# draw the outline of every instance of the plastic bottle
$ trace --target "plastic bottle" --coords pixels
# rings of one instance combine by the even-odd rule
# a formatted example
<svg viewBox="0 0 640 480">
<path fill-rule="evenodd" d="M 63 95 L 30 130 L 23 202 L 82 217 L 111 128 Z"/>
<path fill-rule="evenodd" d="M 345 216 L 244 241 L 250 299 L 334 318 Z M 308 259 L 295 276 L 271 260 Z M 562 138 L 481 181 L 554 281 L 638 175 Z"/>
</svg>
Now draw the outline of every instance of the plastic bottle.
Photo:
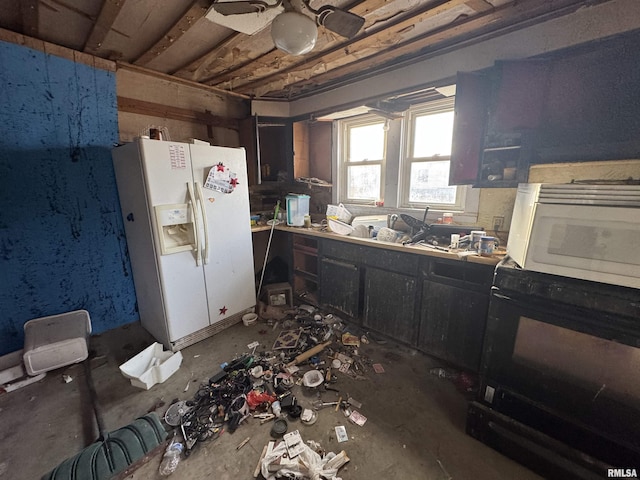
<svg viewBox="0 0 640 480">
<path fill-rule="evenodd" d="M 178 465 L 180 461 L 180 457 L 183 450 L 183 446 L 182 443 L 176 442 L 171 442 L 168 446 L 163 456 L 161 464 L 159 468 L 159 472 L 161 476 L 169 476 L 176 470 Z"/>
<path fill-rule="evenodd" d="M 440 378 L 449 378 L 449 375 L 445 369 L 441 368 L 434 368 L 430 370 L 430 372 L 431 374 L 436 376 Z"/>
</svg>

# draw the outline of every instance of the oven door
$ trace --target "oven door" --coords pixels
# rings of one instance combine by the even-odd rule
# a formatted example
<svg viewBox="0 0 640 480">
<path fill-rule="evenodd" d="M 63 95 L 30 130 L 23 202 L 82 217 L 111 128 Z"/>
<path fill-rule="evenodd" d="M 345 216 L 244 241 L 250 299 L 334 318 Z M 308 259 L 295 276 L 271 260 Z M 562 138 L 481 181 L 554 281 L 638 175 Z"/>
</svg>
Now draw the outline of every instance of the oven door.
<svg viewBox="0 0 640 480">
<path fill-rule="evenodd" d="M 593 311 L 572 306 L 545 303 L 527 298 L 514 299 L 494 291 L 491 299 L 481 367 L 482 384 L 480 399 L 497 411 L 605 462 L 614 465 L 640 465 L 640 389 L 640 325 L 632 319 L 600 313 L 596 319 Z"/>
<path fill-rule="evenodd" d="M 538 203 L 536 209 L 523 268 L 534 271 L 636 288 L 640 287 L 640 208 L 609 207 L 580 205 L 546 204 Z"/>
</svg>

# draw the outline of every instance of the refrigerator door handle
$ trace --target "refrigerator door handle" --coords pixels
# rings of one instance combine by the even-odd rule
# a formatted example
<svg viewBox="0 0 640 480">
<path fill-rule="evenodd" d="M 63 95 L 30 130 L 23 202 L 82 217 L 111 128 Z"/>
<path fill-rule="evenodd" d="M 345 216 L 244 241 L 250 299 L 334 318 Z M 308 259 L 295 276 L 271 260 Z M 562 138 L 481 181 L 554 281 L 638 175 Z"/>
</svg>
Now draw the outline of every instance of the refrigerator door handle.
<svg viewBox="0 0 640 480">
<path fill-rule="evenodd" d="M 196 210 L 197 203 L 195 197 L 191 183 L 187 181 L 187 189 L 189 200 L 190 205 L 191 203 L 191 214 L 192 218 L 195 243 L 196 255 L 196 265 L 200 267 L 201 253 L 200 255 L 201 248 L 199 234 L 199 227 L 198 216 Z"/>
<path fill-rule="evenodd" d="M 200 205 L 201 212 L 203 221 L 204 241 L 204 246 L 202 254 L 203 262 L 204 264 L 208 264 L 209 250 L 209 244 L 208 225 L 205 202 L 204 197 L 201 186 L 198 182 L 195 182 L 195 188 L 196 192 Z"/>
</svg>

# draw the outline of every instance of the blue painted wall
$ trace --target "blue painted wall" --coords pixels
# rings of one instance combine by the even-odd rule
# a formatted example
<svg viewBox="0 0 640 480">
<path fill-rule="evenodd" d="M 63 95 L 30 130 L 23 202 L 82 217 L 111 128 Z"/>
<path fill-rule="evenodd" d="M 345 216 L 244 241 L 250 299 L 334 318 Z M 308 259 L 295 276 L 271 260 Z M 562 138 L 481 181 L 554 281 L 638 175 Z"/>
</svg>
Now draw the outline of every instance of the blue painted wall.
<svg viewBox="0 0 640 480">
<path fill-rule="evenodd" d="M 110 151 L 118 136 L 115 74 L 10 43 L 0 42 L 0 213 L 0 355 L 23 347 L 23 325 L 28 319 L 80 309 L 87 309 L 91 316 L 94 334 L 137 320 L 135 293 L 127 253 Z"/>
</svg>

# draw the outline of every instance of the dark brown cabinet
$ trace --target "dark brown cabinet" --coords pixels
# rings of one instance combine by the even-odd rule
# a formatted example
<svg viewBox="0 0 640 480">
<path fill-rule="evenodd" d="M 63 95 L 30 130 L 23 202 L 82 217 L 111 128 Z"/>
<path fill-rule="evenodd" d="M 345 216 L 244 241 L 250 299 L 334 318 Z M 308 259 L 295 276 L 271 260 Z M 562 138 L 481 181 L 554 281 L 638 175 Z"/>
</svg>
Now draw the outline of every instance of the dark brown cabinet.
<svg viewBox="0 0 640 480">
<path fill-rule="evenodd" d="M 450 362 L 455 365 L 474 371 L 478 371 L 482 348 L 482 344 L 489 300 L 488 294 L 482 294 L 475 292 L 470 292 L 462 288 L 426 281 L 423 286 L 423 304 L 422 319 L 418 344 L 419 349 Z"/>
<path fill-rule="evenodd" d="M 450 177 L 450 184 L 471 184 L 478 187 L 514 187 L 521 182 L 526 182 L 532 157 L 536 130 L 541 122 L 548 68 L 548 63 L 540 60 L 501 61 L 492 68 L 481 72 L 458 73 Z"/>
<path fill-rule="evenodd" d="M 401 252 L 335 240 L 321 239 L 319 247 L 319 265 L 320 305 L 374 333 L 378 333 L 465 369 L 478 372 L 494 266 Z"/>
<path fill-rule="evenodd" d="M 250 185 L 256 185 L 268 182 L 291 182 L 293 178 L 293 126 L 290 120 L 283 118 L 253 116 L 242 121 L 239 129 L 240 145 L 246 149 L 247 159 L 248 180 Z"/>
<path fill-rule="evenodd" d="M 483 71 L 458 74 L 450 174 L 450 185 L 471 184 L 478 187 L 514 187 L 528 179 L 529 166 L 534 163 L 577 162 L 637 158 L 640 154 L 640 62 L 636 59 L 640 47 L 640 33 L 636 31 L 587 45 L 583 45 L 531 59 L 502 61 Z"/>
<path fill-rule="evenodd" d="M 318 273 L 318 242 L 315 238 L 302 235 L 293 234 L 291 237 L 292 247 L 292 258 L 293 294 L 303 302 L 318 305 L 319 276 Z"/>
<path fill-rule="evenodd" d="M 454 365 L 474 371 L 478 371 L 488 308 L 493 271 L 493 267 L 489 266 L 441 259 L 431 259 L 423 264 L 422 297 L 419 326 L 418 349 L 449 362 Z"/>
<path fill-rule="evenodd" d="M 418 324 L 415 320 L 415 310 L 417 301 L 418 281 L 416 277 L 372 267 L 367 267 L 365 272 L 363 324 L 366 327 L 409 345 L 415 346 L 418 332 Z"/>
<path fill-rule="evenodd" d="M 322 280 L 320 299 L 320 303 L 324 306 L 343 314 L 353 320 L 357 320 L 359 311 L 360 287 L 360 269 L 356 264 L 325 257 L 320 260 L 320 276 Z"/>
</svg>

